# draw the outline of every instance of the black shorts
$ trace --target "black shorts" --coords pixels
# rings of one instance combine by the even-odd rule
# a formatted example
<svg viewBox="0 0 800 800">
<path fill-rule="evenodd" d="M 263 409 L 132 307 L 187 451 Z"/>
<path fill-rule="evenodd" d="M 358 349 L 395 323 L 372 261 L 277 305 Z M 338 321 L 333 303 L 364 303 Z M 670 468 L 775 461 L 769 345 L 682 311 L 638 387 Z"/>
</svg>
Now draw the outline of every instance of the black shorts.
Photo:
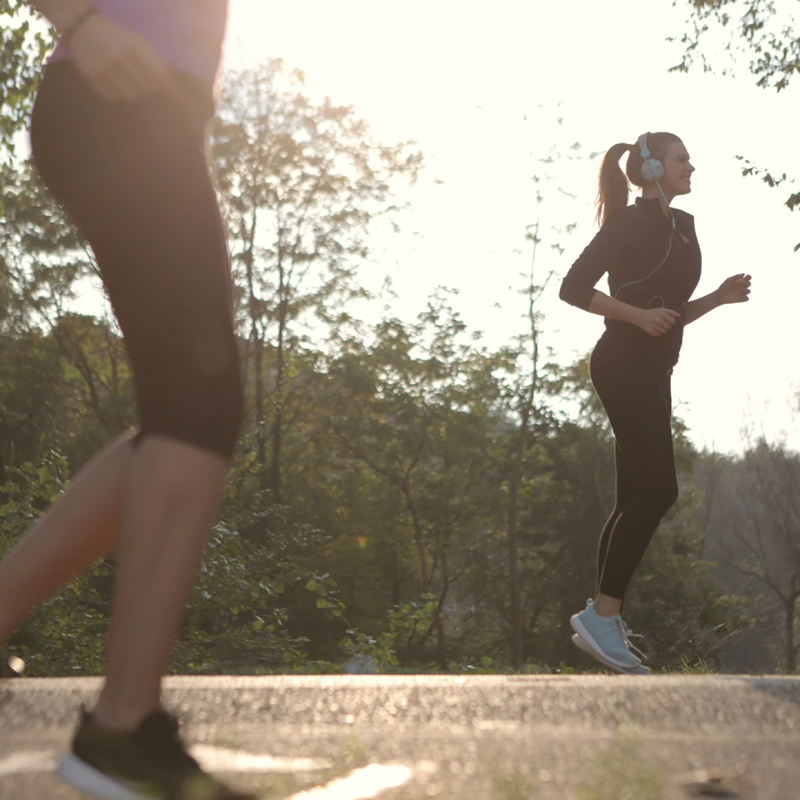
<svg viewBox="0 0 800 800">
<path fill-rule="evenodd" d="M 69 61 L 48 65 L 41 82 L 32 117 L 31 134 L 33 157 L 44 181 L 92 247 L 107 292 L 122 331 L 135 377 L 141 420 L 140 437 L 162 434 L 230 457 L 238 434 L 243 404 L 237 344 L 233 326 L 230 264 L 223 224 L 204 154 L 204 125 L 212 105 L 209 91 L 189 77 L 180 76 L 184 92 L 180 99 L 159 94 L 134 103 L 112 103 L 100 98 Z"/>
</svg>

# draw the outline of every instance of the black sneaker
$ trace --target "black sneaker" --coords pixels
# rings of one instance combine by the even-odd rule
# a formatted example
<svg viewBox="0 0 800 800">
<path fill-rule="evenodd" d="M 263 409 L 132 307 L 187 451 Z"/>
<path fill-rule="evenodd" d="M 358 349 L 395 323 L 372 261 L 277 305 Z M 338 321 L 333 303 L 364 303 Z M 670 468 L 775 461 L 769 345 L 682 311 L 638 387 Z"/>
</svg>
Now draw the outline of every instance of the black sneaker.
<svg viewBox="0 0 800 800">
<path fill-rule="evenodd" d="M 57 774 L 63 781 L 84 792 L 105 800 L 255 800 L 255 796 L 230 789 L 203 771 L 198 764 L 186 751 L 179 737 L 177 721 L 162 711 L 155 712 L 144 719 L 135 732 L 113 732 L 102 729 L 95 725 L 90 713 L 83 711 L 72 745 L 72 751 L 61 760 Z"/>
</svg>

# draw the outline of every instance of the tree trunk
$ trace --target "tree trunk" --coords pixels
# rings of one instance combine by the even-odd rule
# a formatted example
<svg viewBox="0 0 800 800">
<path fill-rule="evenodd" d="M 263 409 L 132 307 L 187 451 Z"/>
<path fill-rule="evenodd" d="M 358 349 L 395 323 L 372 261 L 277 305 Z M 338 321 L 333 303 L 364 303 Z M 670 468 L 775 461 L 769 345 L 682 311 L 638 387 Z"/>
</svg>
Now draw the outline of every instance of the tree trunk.
<svg viewBox="0 0 800 800">
<path fill-rule="evenodd" d="M 255 320 L 253 320 L 252 338 L 255 346 L 254 361 L 254 371 L 255 391 L 254 395 L 257 455 L 257 462 L 259 469 L 259 486 L 262 491 L 267 490 L 266 463 L 266 434 L 265 425 L 263 360 L 264 354 L 264 343 L 257 329 Z"/>
<path fill-rule="evenodd" d="M 256 458 L 259 471 L 259 488 L 263 491 L 267 489 L 266 468 L 266 441 L 264 395 L 264 337 L 259 326 L 263 311 L 263 303 L 256 297 L 254 278 L 254 251 L 259 209 L 255 208 L 252 212 L 247 238 L 247 247 L 243 255 L 245 265 L 248 294 L 248 308 L 251 324 L 251 341 L 255 349 L 254 356 L 254 391 L 256 443 Z"/>
<path fill-rule="evenodd" d="M 420 573 L 420 579 L 421 593 L 424 594 L 428 592 L 429 588 L 429 574 L 428 570 L 427 557 L 424 546 L 423 535 L 416 508 L 408 486 L 407 484 L 401 487 L 408 508 L 412 518 L 412 522 L 414 533 L 415 546 L 417 551 Z"/>
<path fill-rule="evenodd" d="M 446 636 L 440 609 L 437 605 L 433 612 L 433 622 L 436 633 L 436 660 L 442 670 L 447 670 L 446 649 Z"/>
<path fill-rule="evenodd" d="M 5 486 L 7 479 L 7 475 L 5 461 L 2 455 L 2 451 L 0 451 L 0 489 Z M 6 494 L 0 490 L 0 506 L 6 502 L 7 498 Z"/>
<path fill-rule="evenodd" d="M 282 500 L 281 460 L 282 452 L 283 400 L 284 366 L 284 343 L 285 315 L 281 311 L 277 345 L 276 384 L 275 390 L 274 415 L 272 429 L 272 453 L 271 476 L 271 487 L 274 503 L 280 504 Z"/>
<path fill-rule="evenodd" d="M 430 579 L 424 543 L 423 534 L 417 511 L 407 482 L 401 488 L 412 519 L 415 543 L 418 557 L 420 573 L 420 584 L 421 594 L 428 594 L 430 590 Z M 433 613 L 432 625 L 436 635 L 436 660 L 441 665 L 446 665 L 446 634 L 438 603 Z"/>
<path fill-rule="evenodd" d="M 276 379 L 272 436 L 271 488 L 274 503 L 281 504 L 282 500 L 282 478 L 281 469 L 283 414 L 284 380 L 285 354 L 285 336 L 288 313 L 288 288 L 285 281 L 285 275 L 282 257 L 279 252 L 277 267 L 279 275 L 277 317 L 278 315 L 278 332 L 276 352 Z"/>
<path fill-rule="evenodd" d="M 511 628 L 512 664 L 516 669 L 521 665 L 523 658 L 523 646 L 522 589 L 519 571 L 519 537 L 518 518 L 519 488 L 522 481 L 529 427 L 538 386 L 538 332 L 535 305 L 538 296 L 534 280 L 534 272 L 538 241 L 538 233 L 539 225 L 538 220 L 532 235 L 533 246 L 528 291 L 528 319 L 530 327 L 531 365 L 530 382 L 520 400 L 521 421 L 510 481 L 507 520 L 509 571 L 509 579 L 511 595 Z"/>
<path fill-rule="evenodd" d="M 392 606 L 397 608 L 400 604 L 400 599 L 401 583 L 399 571 L 398 557 L 396 551 L 392 548 L 391 562 L 392 584 Z"/>
<path fill-rule="evenodd" d="M 794 674 L 797 670 L 797 649 L 794 642 L 794 630 L 796 597 L 792 597 L 786 602 L 785 609 L 785 625 L 786 647 L 786 670 L 787 674 Z"/>
<path fill-rule="evenodd" d="M 511 618 L 512 664 L 515 668 L 519 667 L 523 659 L 522 647 L 523 633 L 521 591 L 519 567 L 518 495 L 521 481 L 528 421 L 528 416 L 525 412 L 518 438 L 518 446 L 509 486 L 508 515 L 508 542 L 509 578 L 511 597 Z"/>
</svg>

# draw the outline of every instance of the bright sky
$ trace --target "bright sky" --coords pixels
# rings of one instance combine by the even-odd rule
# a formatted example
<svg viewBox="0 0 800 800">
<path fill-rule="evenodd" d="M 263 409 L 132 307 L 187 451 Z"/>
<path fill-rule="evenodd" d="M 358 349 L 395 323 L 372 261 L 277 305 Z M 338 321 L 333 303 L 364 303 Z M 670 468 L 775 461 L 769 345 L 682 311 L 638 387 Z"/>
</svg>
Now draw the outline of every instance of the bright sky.
<svg viewBox="0 0 800 800">
<path fill-rule="evenodd" d="M 599 160 L 558 158 L 543 165 L 553 148 L 566 155 L 577 141 L 583 154 L 603 152 L 618 141 L 633 142 L 644 130 L 667 130 L 682 136 L 696 167 L 691 195 L 676 199 L 675 205 L 694 214 L 704 258 L 703 276 L 695 297 L 714 290 L 726 276 L 743 271 L 754 275 L 750 303 L 724 307 L 688 327 L 673 383 L 676 411 L 688 424 L 693 442 L 725 452 L 743 449 L 743 425 L 774 438 L 784 436 L 800 451 L 800 422 L 791 411 L 800 376 L 793 350 L 799 332 L 800 254 L 792 251 L 800 236 L 800 217 L 781 206 L 793 188 L 769 189 L 756 179 L 741 177 L 737 154 L 778 173 L 800 174 L 796 129 L 800 78 L 782 94 L 756 89 L 743 60 L 736 79 L 703 74 L 699 66 L 686 75 L 666 71 L 681 59 L 682 45 L 665 41 L 687 31 L 685 0 L 649 0 L 645 16 L 641 0 L 565 0 L 548 4 L 523 0 L 406 0 L 403 4 L 360 0 L 231 0 L 224 69 L 240 69 L 277 56 L 305 72 L 308 94 L 354 107 L 382 142 L 416 141 L 427 159 L 420 181 L 403 195 L 413 207 L 399 216 L 400 234 L 381 230 L 371 237 L 372 259 L 360 270 L 364 284 L 377 293 L 388 275 L 398 296 L 389 311 L 411 322 L 424 308 L 427 297 L 440 285 L 459 291 L 453 302 L 471 329 L 483 330 L 486 344 L 496 348 L 526 330 L 525 299 L 518 294 L 530 267 L 531 248 L 524 231 L 539 218 L 544 239 L 536 262 L 538 276 L 557 271 L 539 305 L 545 316 L 543 341 L 564 364 L 590 351 L 603 328 L 601 319 L 560 302 L 557 296 L 560 278 L 595 233 L 593 206 Z M 382 298 L 357 312 L 370 321 L 385 313 Z M 97 296 L 88 294 L 77 307 L 96 314 Z M 579 224 L 571 236 L 549 232 L 572 222 Z M 547 246 L 557 241 L 567 249 L 560 259 Z M 576 196 L 568 201 L 559 187 Z M 546 197 L 538 207 L 537 189 Z"/>
<path fill-rule="evenodd" d="M 415 0 L 399 3 L 317 0 L 232 0 L 225 68 L 238 69 L 275 56 L 306 72 L 308 93 L 353 106 L 383 142 L 415 140 L 426 156 L 426 171 L 407 196 L 413 207 L 400 218 L 401 234 L 376 234 L 372 262 L 361 271 L 366 285 L 377 290 L 388 274 L 399 297 L 392 310 L 409 320 L 423 309 L 427 295 L 440 284 L 460 290 L 454 303 L 470 326 L 484 331 L 487 343 L 499 345 L 524 329 L 524 299 L 517 294 L 531 257 L 524 230 L 541 214 L 542 230 L 574 221 L 580 224 L 572 236 L 549 237 L 567 247 L 561 260 L 541 249 L 540 275 L 554 267 L 562 274 L 594 234 L 592 204 L 599 160 L 560 160 L 546 167 L 538 161 L 554 146 L 566 152 L 573 141 L 582 143 L 582 152 L 604 151 L 617 141 L 633 142 L 643 130 L 668 130 L 682 136 L 696 167 L 692 194 L 674 203 L 694 214 L 704 256 L 704 274 L 696 297 L 714 289 L 728 274 L 752 272 L 753 292 L 750 304 L 724 307 L 689 327 L 674 382 L 677 413 L 688 422 L 694 442 L 724 451 L 742 449 L 741 428 L 747 419 L 774 437 L 787 430 L 791 444 L 800 448 L 800 424 L 794 426 L 789 408 L 794 387 L 800 384 L 793 348 L 800 326 L 796 310 L 800 287 L 799 219 L 781 206 L 790 189 L 768 189 L 755 179 L 741 178 L 737 154 L 777 171 L 799 174 L 795 129 L 798 85 L 779 95 L 754 88 L 743 62 L 738 80 L 703 74 L 699 68 L 686 75 L 666 71 L 681 59 L 682 47 L 664 40 L 684 33 L 686 11 L 667 0 L 648 1 L 646 14 L 638 0 L 567 0 L 563 2 Z M 557 279 L 542 298 L 546 341 L 564 363 L 590 350 L 602 330 L 602 320 L 559 302 Z M 533 175 L 551 176 L 545 203 L 537 210 Z M 556 190 L 560 185 L 579 197 L 566 203 Z"/>
</svg>

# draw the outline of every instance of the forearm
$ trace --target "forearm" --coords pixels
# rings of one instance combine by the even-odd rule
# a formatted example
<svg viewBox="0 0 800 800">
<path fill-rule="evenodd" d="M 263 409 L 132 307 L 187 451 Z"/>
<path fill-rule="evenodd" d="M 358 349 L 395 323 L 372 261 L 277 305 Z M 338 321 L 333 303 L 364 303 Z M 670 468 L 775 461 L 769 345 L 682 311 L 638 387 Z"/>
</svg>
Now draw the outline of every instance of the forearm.
<svg viewBox="0 0 800 800">
<path fill-rule="evenodd" d="M 588 312 L 608 318 L 636 325 L 640 324 L 643 310 L 637 307 L 615 299 L 595 289 L 595 293 L 589 303 Z"/>
<path fill-rule="evenodd" d="M 92 5 L 88 0 L 29 0 L 31 6 L 49 20 L 58 31 L 62 33 L 70 28 Z"/>
<path fill-rule="evenodd" d="M 686 305 L 684 313 L 685 315 L 685 324 L 688 324 L 696 320 L 710 311 L 716 309 L 721 304 L 718 292 L 715 291 L 707 295 L 691 301 Z"/>
</svg>

